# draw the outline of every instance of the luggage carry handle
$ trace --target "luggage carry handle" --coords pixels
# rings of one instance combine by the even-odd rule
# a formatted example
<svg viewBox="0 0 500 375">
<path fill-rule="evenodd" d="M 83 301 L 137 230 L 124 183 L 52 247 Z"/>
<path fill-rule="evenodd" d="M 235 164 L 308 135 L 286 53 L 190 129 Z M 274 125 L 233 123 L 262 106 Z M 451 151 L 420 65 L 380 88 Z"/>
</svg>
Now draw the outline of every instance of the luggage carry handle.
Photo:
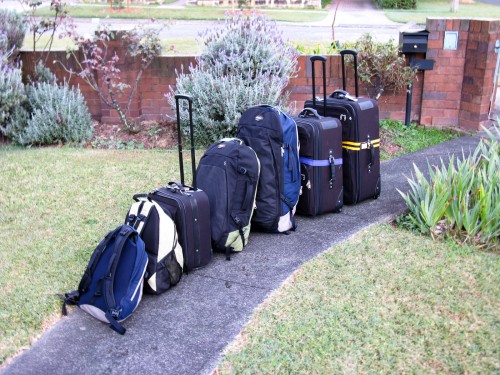
<svg viewBox="0 0 500 375">
<path fill-rule="evenodd" d="M 316 109 L 316 103 L 315 82 L 315 62 L 318 61 L 322 61 L 323 81 L 323 91 L 324 99 L 323 97 L 324 105 L 324 114 L 326 114 L 326 104 L 327 106 L 326 98 L 327 94 L 326 93 L 326 58 L 322 56 L 317 55 L 310 58 L 311 62 L 312 70 L 312 85 L 313 101 L 313 105 Z"/>
<path fill-rule="evenodd" d="M 148 194 L 142 193 L 138 194 L 133 195 L 133 197 L 134 201 L 138 202 L 140 199 L 141 198 L 148 198 Z"/>
<path fill-rule="evenodd" d="M 321 119 L 321 117 L 318 113 L 314 108 L 306 107 L 308 108 L 304 108 L 299 114 L 299 117 L 305 118 L 306 117 L 314 117 L 318 119 Z"/>
<path fill-rule="evenodd" d="M 168 188 L 172 188 L 180 190 L 181 192 L 185 192 L 185 187 L 187 187 L 189 188 L 190 186 L 184 184 L 184 183 L 176 181 L 171 181 L 165 186 Z"/>
<path fill-rule="evenodd" d="M 355 97 L 358 97 L 358 83 L 357 58 L 358 52 L 355 50 L 341 50 L 340 53 L 342 60 L 342 75 L 343 89 L 345 92 L 346 88 L 346 79 L 345 64 L 344 60 L 346 55 L 352 55 L 354 60 L 354 69 L 355 91 Z"/>
<path fill-rule="evenodd" d="M 351 96 L 347 91 L 343 90 L 335 90 L 330 96 L 331 98 L 340 99 L 345 99 L 353 101 L 357 101 L 358 99 L 354 97 Z"/>
<path fill-rule="evenodd" d="M 184 172 L 182 150 L 182 144 L 180 111 L 179 101 L 182 99 L 188 101 L 189 125 L 190 134 L 191 150 L 192 167 L 193 183 L 194 190 L 198 189 L 197 188 L 196 177 L 196 173 L 194 139 L 192 107 L 193 100 L 191 96 L 179 94 L 175 94 L 176 108 L 177 123 L 178 137 L 178 148 L 179 156 L 180 170 L 181 184 L 184 185 Z"/>
<path fill-rule="evenodd" d="M 218 143 L 229 142 L 236 142 L 242 145 L 244 144 L 243 140 L 240 139 L 236 137 L 226 137 L 228 138 L 224 138 L 220 139 Z"/>
</svg>

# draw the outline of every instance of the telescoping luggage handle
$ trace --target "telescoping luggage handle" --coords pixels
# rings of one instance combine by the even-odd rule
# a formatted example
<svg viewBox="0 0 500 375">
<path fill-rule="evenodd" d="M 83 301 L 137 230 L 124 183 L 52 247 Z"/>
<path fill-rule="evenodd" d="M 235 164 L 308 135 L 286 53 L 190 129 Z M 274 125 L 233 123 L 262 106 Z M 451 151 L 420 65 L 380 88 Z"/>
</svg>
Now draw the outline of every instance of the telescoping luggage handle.
<svg viewBox="0 0 500 375">
<path fill-rule="evenodd" d="M 178 94 L 175 95 L 176 107 L 177 124 L 178 134 L 178 148 L 180 168 L 180 172 L 181 184 L 184 185 L 184 170 L 182 148 L 181 124 L 180 111 L 179 100 L 188 100 L 189 125 L 190 134 L 191 150 L 191 155 L 193 182 L 193 188 L 197 190 L 196 175 L 195 151 L 194 144 L 193 117 L 192 114 L 192 103 L 193 101 L 191 96 Z"/>
<path fill-rule="evenodd" d="M 316 95 L 315 88 L 316 90 L 315 79 L 315 62 L 317 61 L 321 61 L 322 63 L 323 79 L 323 96 L 324 112 L 322 113 L 326 114 L 326 95 L 327 97 L 326 90 L 326 58 L 322 56 L 313 56 L 309 59 L 311 60 L 312 74 L 312 83 L 313 105 L 316 109 Z"/>
<path fill-rule="evenodd" d="M 342 50 L 340 52 L 342 63 L 342 75 L 343 89 L 345 92 L 346 88 L 346 79 L 345 64 L 344 60 L 346 55 L 351 55 L 353 56 L 354 64 L 354 69 L 355 91 L 355 97 L 358 97 L 358 81 L 357 60 L 357 56 L 358 52 L 354 50 Z"/>
</svg>

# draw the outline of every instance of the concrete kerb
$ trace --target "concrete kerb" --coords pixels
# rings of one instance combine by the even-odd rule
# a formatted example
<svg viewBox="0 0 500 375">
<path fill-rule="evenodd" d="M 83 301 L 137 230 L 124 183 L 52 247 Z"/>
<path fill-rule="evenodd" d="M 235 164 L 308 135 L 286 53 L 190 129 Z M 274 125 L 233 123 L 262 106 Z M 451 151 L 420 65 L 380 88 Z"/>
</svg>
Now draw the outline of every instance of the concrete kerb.
<svg viewBox="0 0 500 375">
<path fill-rule="evenodd" d="M 382 163 L 382 193 L 378 200 L 370 200 L 354 206 L 345 206 L 343 213 L 324 215 L 316 218 L 298 217 L 298 230 L 290 235 L 276 235 L 261 233 L 252 233 L 248 247 L 228 262 L 222 254 L 215 254 L 213 262 L 206 267 L 186 275 L 176 287 L 159 296 L 145 296 L 137 311 L 124 323 L 128 330 L 125 336 L 121 336 L 83 312 L 77 309 L 50 329 L 29 349 L 0 371 L 1 374 L 84 374 L 107 373 L 111 374 L 158 373 L 210 374 L 219 362 L 224 348 L 234 339 L 251 317 L 254 310 L 296 270 L 304 263 L 370 225 L 390 220 L 404 212 L 406 205 L 396 189 L 405 191 L 409 187 L 405 176 L 411 173 L 414 163 L 425 172 L 428 164 L 439 164 L 441 159 L 446 161 L 450 154 L 462 155 L 462 149 L 467 155 L 478 144 L 479 136 L 466 136 Z"/>
</svg>

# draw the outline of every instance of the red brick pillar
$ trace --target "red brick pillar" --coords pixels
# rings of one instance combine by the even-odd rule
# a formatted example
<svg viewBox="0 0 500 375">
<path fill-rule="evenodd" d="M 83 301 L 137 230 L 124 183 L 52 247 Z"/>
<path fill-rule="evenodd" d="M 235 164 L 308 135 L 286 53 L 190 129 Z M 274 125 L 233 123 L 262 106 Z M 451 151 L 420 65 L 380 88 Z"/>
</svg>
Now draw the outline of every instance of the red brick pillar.
<svg viewBox="0 0 500 375">
<path fill-rule="evenodd" d="M 422 97 L 421 116 L 420 121 L 422 125 L 443 126 L 459 126 L 459 119 L 463 78 L 468 38 L 469 20 L 431 18 L 427 18 L 426 29 L 430 32 L 426 57 L 435 61 L 434 69 L 425 71 Z M 445 31 L 458 31 L 458 42 L 456 50 L 443 50 Z"/>
<path fill-rule="evenodd" d="M 494 76 L 497 56 L 494 50 L 496 40 L 500 39 L 500 20 L 471 20 L 470 22 L 463 81 L 459 122 L 460 127 L 473 130 L 478 130 L 487 123 L 491 96 L 493 90 Z"/>
<path fill-rule="evenodd" d="M 425 71 L 422 101 L 421 123 L 425 125 L 461 127 L 470 130 L 478 130 L 487 123 L 490 99 L 493 88 L 493 79 L 496 60 L 494 49 L 495 41 L 500 38 L 500 20 L 474 20 L 427 18 L 427 29 L 429 33 L 429 47 L 426 58 L 435 60 L 434 70 Z M 456 50 L 444 50 L 444 39 L 446 31 L 458 31 L 458 45 Z"/>
</svg>

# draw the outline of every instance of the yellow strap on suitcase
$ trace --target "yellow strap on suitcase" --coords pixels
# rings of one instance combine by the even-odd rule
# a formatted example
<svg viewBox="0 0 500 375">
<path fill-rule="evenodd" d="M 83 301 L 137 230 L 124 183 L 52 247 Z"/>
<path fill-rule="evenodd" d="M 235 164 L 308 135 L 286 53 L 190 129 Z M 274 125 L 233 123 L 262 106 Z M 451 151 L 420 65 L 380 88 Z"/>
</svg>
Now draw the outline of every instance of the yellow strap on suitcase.
<svg viewBox="0 0 500 375">
<path fill-rule="evenodd" d="M 369 140 L 365 142 L 359 142 L 343 141 L 342 143 L 342 147 L 349 150 L 358 151 L 366 149 L 376 148 L 380 147 L 380 139 L 375 139 L 373 140 Z"/>
</svg>

